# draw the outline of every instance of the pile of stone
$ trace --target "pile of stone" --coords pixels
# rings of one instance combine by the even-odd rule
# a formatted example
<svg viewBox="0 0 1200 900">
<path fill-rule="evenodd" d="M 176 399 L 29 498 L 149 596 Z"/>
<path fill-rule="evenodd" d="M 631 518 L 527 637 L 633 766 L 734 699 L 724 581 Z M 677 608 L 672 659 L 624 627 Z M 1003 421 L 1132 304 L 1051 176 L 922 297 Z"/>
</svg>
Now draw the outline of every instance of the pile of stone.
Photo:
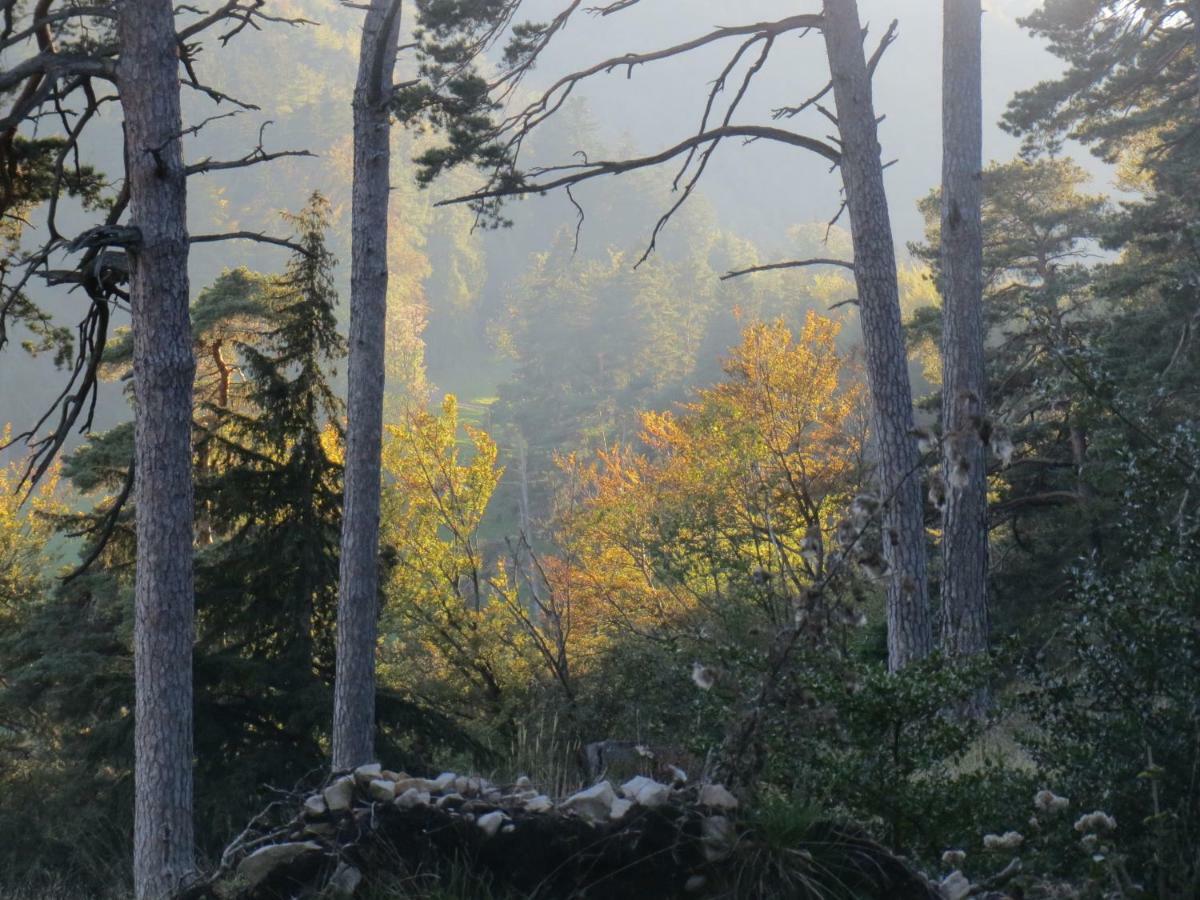
<svg viewBox="0 0 1200 900">
<path fill-rule="evenodd" d="M 501 786 L 481 777 L 445 772 L 435 778 L 415 777 L 369 765 L 333 777 L 320 789 L 298 800 L 299 811 L 276 827 L 244 839 L 226 854 L 227 873 L 211 885 L 211 895 L 240 900 L 271 900 L 300 897 L 353 897 L 364 884 L 381 874 L 393 876 L 430 871 L 453 859 L 508 889 L 528 897 L 700 897 L 714 894 L 729 878 L 733 856 L 750 836 L 737 819 L 738 799 L 721 784 L 667 784 L 638 775 L 617 786 L 604 780 L 557 801 L 536 788 L 528 777 Z M 924 882 L 916 878 L 909 889 L 881 896 L 923 898 L 931 896 Z M 878 871 L 879 859 L 864 857 L 864 870 Z"/>
</svg>

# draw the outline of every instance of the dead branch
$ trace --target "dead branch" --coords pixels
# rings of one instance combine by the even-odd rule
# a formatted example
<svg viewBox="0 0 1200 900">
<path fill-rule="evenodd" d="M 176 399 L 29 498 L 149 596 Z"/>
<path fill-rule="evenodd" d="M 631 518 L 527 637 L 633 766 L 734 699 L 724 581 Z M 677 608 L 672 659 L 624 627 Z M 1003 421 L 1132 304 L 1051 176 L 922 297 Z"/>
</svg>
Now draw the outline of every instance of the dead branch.
<svg viewBox="0 0 1200 900">
<path fill-rule="evenodd" d="M 477 202 L 483 200 L 512 196 L 543 193 L 559 188 L 580 183 L 602 175 L 618 174 L 642 168 L 655 166 L 674 158 L 696 146 L 729 137 L 741 137 L 750 140 L 768 140 L 795 146 L 812 151 L 836 164 L 840 161 L 840 153 L 826 142 L 774 127 L 754 125 L 732 125 L 717 128 L 691 136 L 672 147 L 653 155 L 622 160 L 589 162 L 542 168 L 534 171 L 535 175 L 566 171 L 570 173 L 546 182 L 523 182 L 511 187 L 491 188 L 437 202 L 438 206 Z"/>
<path fill-rule="evenodd" d="M 749 274 L 774 270 L 818 266 L 837 266 L 853 271 L 854 267 L 853 262 L 834 258 L 813 258 L 807 259 L 786 261 L 753 266 L 743 269 L 731 270 L 720 277 L 722 281 Z"/>
<path fill-rule="evenodd" d="M 207 243 L 231 240 L 247 240 L 284 247 L 294 252 L 309 256 L 310 252 L 302 246 L 290 240 L 269 235 L 260 232 L 238 231 L 233 232 L 193 235 L 189 235 L 189 243 Z"/>
</svg>

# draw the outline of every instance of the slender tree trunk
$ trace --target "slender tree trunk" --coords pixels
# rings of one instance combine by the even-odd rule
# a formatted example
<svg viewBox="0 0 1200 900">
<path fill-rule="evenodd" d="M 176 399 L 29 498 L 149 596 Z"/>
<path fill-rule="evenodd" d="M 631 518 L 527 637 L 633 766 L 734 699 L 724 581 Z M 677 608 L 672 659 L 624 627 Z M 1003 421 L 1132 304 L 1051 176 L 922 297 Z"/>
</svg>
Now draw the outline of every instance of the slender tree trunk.
<svg viewBox="0 0 1200 900">
<path fill-rule="evenodd" d="M 987 566 L 988 562 L 986 448 L 980 427 L 985 415 L 984 325 L 982 311 L 982 175 L 981 0 L 944 0 L 943 79 L 943 157 L 941 203 L 941 256 L 943 307 L 942 380 L 943 452 L 947 490 L 942 539 L 941 646 L 948 656 L 972 655 L 988 650 Z"/>
<path fill-rule="evenodd" d="M 889 568 L 886 576 L 889 666 L 894 671 L 929 654 L 933 643 L 928 596 L 919 460 L 913 435 L 912 395 L 900 314 L 896 262 L 870 83 L 855 0 L 825 0 L 823 29 L 832 76 L 842 153 L 840 166 L 851 225 L 859 306 L 872 404 L 872 423 L 877 445 L 880 495 L 887 502 L 883 514 L 884 552 Z"/>
<path fill-rule="evenodd" d="M 387 263 L 390 145 L 390 112 L 388 107 L 397 48 L 400 14 L 400 0 L 371 0 L 363 26 L 358 77 L 353 99 L 354 159 L 352 194 L 352 252 L 345 487 L 340 565 L 333 744 L 333 768 L 352 768 L 373 760 L 375 723 L 375 652 L 377 635 L 378 561 L 386 315 L 388 276 Z"/>
<path fill-rule="evenodd" d="M 186 185 L 181 148 L 181 120 L 177 47 L 171 0 L 125 0 L 117 5 L 120 49 L 119 82 L 125 121 L 126 176 L 130 191 L 130 224 L 140 229 L 141 242 L 132 248 L 131 299 L 134 354 L 136 511 L 136 558 L 134 654 L 136 684 L 134 877 L 137 900 L 160 900 L 171 895 L 190 878 L 194 868 L 192 806 L 193 493 L 191 463 L 192 394 L 195 366 L 189 314 L 188 239 L 186 224 Z"/>
</svg>

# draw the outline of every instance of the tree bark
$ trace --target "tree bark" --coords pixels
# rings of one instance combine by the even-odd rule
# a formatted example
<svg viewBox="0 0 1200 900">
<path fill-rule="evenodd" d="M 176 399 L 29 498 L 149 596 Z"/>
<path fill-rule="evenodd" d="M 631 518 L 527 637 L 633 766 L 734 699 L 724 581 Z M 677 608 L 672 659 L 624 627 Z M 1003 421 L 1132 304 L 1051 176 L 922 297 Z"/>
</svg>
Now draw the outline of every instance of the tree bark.
<svg viewBox="0 0 1200 900">
<path fill-rule="evenodd" d="M 894 244 L 885 190 L 870 78 L 867 68 L 857 7 L 855 0 L 824 0 L 824 34 L 834 90 L 842 155 L 840 165 L 853 238 L 854 266 L 872 406 L 872 424 L 877 446 L 880 497 L 886 502 L 883 513 L 884 553 L 889 566 L 886 577 L 889 668 L 894 671 L 931 653 L 933 641 L 928 596 L 919 460 L 913 435 L 913 406 L 901 320 Z"/>
<path fill-rule="evenodd" d="M 375 653 L 377 636 L 378 564 L 385 339 L 388 276 L 387 263 L 390 145 L 390 112 L 388 107 L 397 48 L 400 18 L 400 0 L 371 0 L 363 27 L 358 75 L 353 100 L 352 255 L 344 505 L 341 547 L 332 746 L 334 769 L 351 768 L 373 760 L 375 723 Z"/>
<path fill-rule="evenodd" d="M 943 453 L 947 490 L 942 539 L 941 647 L 948 656 L 963 656 L 986 652 L 988 643 L 987 569 L 988 565 L 986 447 L 980 428 L 985 415 L 984 329 L 982 311 L 982 175 L 981 6 L 979 0 L 944 0 L 943 77 L 943 152 L 941 206 L 941 255 L 943 310 L 942 379 Z"/>
<path fill-rule="evenodd" d="M 188 243 L 177 46 L 171 0 L 126 0 L 118 5 L 119 87 L 125 122 L 126 179 L 130 190 L 130 224 L 140 229 L 140 242 L 131 249 L 131 297 L 135 409 L 136 534 L 134 657 L 136 680 L 134 878 L 137 900 L 161 900 L 176 893 L 194 872 L 192 805 L 193 490 L 191 464 L 192 395 L 195 366 L 189 314 Z"/>
</svg>

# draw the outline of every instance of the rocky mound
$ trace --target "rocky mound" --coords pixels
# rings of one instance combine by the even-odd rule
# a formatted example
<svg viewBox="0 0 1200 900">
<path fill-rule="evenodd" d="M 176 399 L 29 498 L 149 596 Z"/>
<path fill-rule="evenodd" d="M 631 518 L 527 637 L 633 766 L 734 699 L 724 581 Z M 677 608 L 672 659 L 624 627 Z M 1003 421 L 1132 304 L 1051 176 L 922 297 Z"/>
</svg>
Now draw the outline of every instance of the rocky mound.
<svg viewBox="0 0 1200 900">
<path fill-rule="evenodd" d="M 333 777 L 318 791 L 300 798 L 271 825 L 255 823 L 225 852 L 219 872 L 189 896 L 242 900 L 290 900 L 302 897 L 352 897 L 375 876 L 437 871 L 453 860 L 498 887 L 528 898 L 579 898 L 764 897 L 840 897 L 926 900 L 940 893 L 881 846 L 853 830 L 831 824 L 817 826 L 800 847 L 775 848 L 738 814 L 739 800 L 719 784 L 668 785 L 638 775 L 616 788 L 606 780 L 558 801 L 538 791 L 527 778 L 503 787 L 478 777 L 444 773 L 435 778 L 412 777 L 371 765 Z"/>
</svg>

